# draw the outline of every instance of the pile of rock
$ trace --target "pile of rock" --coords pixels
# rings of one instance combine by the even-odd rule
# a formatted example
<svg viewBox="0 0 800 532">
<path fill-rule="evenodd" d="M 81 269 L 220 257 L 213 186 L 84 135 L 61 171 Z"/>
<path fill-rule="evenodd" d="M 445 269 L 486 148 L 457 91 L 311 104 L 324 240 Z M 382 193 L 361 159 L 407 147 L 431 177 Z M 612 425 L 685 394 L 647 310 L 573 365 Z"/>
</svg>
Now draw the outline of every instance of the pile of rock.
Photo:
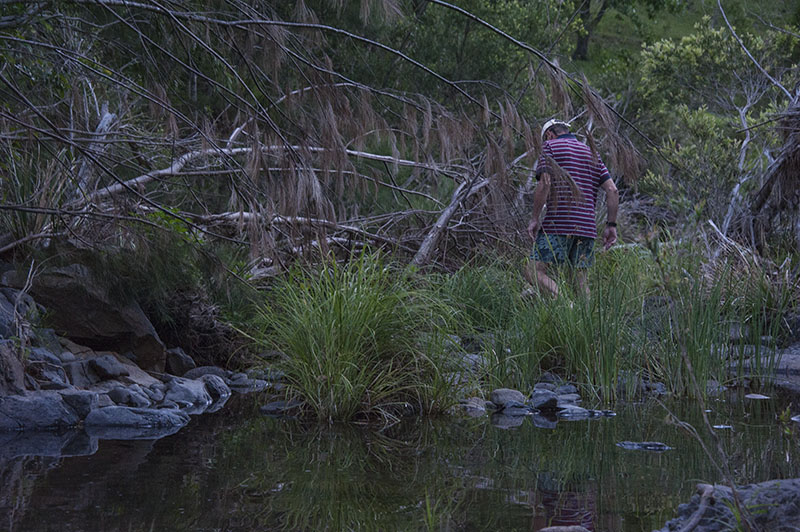
<svg viewBox="0 0 800 532">
<path fill-rule="evenodd" d="M 520 426 L 526 418 L 530 418 L 535 426 L 542 428 L 555 428 L 558 420 L 583 420 L 593 418 L 614 416 L 613 412 L 587 409 L 579 406 L 581 399 L 576 386 L 572 384 L 558 384 L 551 382 L 540 382 L 535 384 L 531 393 L 527 396 L 518 390 L 503 388 L 493 390 L 488 401 L 478 397 L 472 397 L 461 401 L 459 406 L 465 414 L 471 417 L 483 416 L 490 412 L 492 424 L 500 428 L 506 429 Z"/>
<path fill-rule="evenodd" d="M 264 380 L 214 367 L 196 367 L 191 357 L 178 348 L 167 349 L 142 311 L 135 303 L 116 303 L 106 294 L 81 277 L 86 272 L 74 268 L 39 279 L 38 291 L 50 288 L 54 292 L 42 297 L 55 304 L 57 291 L 63 296 L 52 321 L 59 324 L 61 333 L 37 326 L 44 309 L 27 293 L 0 283 L 0 434 L 27 431 L 63 431 L 80 426 L 93 436 L 104 435 L 121 439 L 162 436 L 176 431 L 187 423 L 190 415 L 219 409 L 235 391 L 242 392 L 267 389 L 271 385 Z M 94 348 L 72 341 L 84 337 Z M 72 294 L 76 298 L 70 299 L 63 294 Z M 63 331 L 71 332 L 69 340 Z"/>
</svg>

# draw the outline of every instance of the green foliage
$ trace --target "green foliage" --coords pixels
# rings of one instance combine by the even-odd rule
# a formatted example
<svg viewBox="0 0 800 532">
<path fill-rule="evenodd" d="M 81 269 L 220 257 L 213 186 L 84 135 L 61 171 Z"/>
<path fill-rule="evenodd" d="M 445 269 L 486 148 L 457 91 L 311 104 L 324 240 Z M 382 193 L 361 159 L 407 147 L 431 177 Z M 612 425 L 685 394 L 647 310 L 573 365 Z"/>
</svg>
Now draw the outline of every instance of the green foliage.
<svg viewBox="0 0 800 532">
<path fill-rule="evenodd" d="M 741 142 L 734 134 L 727 119 L 711 113 L 704 106 L 692 111 L 684 104 L 673 107 L 675 128 L 661 146 L 662 155 L 675 162 L 675 167 L 670 168 L 668 177 L 650 175 L 642 181 L 642 191 L 652 195 L 686 218 L 696 223 L 711 218 L 719 221 L 725 216 L 729 195 L 739 176 L 737 164 Z"/>
<path fill-rule="evenodd" d="M 432 292 L 412 286 L 401 272 L 388 265 L 378 256 L 364 254 L 360 258 L 343 265 L 327 260 L 318 272 L 304 271 L 298 268 L 271 290 L 263 310 L 265 339 L 287 354 L 285 365 L 291 392 L 301 397 L 319 419 L 340 420 L 381 417 L 388 421 L 412 412 L 432 413 L 445 409 L 454 398 L 452 386 L 442 373 L 446 345 L 444 334 L 452 317 L 450 308 L 439 301 Z"/>
<path fill-rule="evenodd" d="M 485 265 L 466 265 L 445 279 L 442 286 L 444 295 L 460 312 L 460 323 L 467 328 L 492 331 L 508 328 L 519 307 L 519 295 L 521 288 L 518 270 L 509 268 L 506 264 L 498 261 Z"/>
<path fill-rule="evenodd" d="M 708 17 L 697 24 L 693 33 L 678 40 L 660 40 L 642 49 L 642 90 L 644 97 L 669 104 L 684 103 L 693 108 L 703 105 L 711 105 L 713 109 L 727 109 L 740 102 L 747 84 L 761 77 L 761 73 L 726 27 L 714 27 Z M 775 62 L 778 58 L 771 49 L 770 40 L 775 38 L 773 33 L 764 37 L 745 34 L 740 36 L 748 50 L 762 61 L 768 61 L 765 66 Z"/>
<path fill-rule="evenodd" d="M 466 79 L 483 80 L 479 86 L 465 88 L 471 91 L 477 89 L 501 96 L 504 88 L 524 86 L 528 80 L 526 69 L 535 58 L 478 23 L 454 11 L 438 5 L 427 5 L 415 19 L 409 19 L 404 26 L 398 27 L 396 41 L 411 35 L 409 54 L 449 79 L 458 81 Z M 569 17 L 575 9 L 575 1 L 555 1 L 505 0 L 496 2 L 483 0 L 462 0 L 454 4 L 537 49 L 548 50 L 552 53 L 565 52 L 569 44 L 557 37 L 566 29 L 575 27 Z M 397 76 L 395 82 L 412 82 L 419 87 L 419 73 L 408 70 L 406 65 L 400 65 L 402 75 Z M 449 94 L 450 89 L 443 87 L 433 88 L 428 80 L 424 84 L 432 95 L 444 89 Z"/>
</svg>

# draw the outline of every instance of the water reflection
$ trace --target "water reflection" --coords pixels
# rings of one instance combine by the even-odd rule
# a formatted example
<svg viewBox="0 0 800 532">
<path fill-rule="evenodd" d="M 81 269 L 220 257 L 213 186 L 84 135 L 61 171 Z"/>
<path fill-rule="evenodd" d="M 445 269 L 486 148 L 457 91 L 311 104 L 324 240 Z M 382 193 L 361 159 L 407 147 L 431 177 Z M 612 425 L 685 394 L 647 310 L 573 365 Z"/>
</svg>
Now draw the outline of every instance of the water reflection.
<svg viewBox="0 0 800 532">
<path fill-rule="evenodd" d="M 578 524 L 595 531 L 651 531 L 673 516 L 676 506 L 690 497 L 697 481 L 717 482 L 717 474 L 697 443 L 666 421 L 666 412 L 656 404 L 619 407 L 617 417 L 559 424 L 544 430 L 527 417 L 518 428 L 496 429 L 485 419 L 418 421 L 380 431 L 362 427 L 307 425 L 259 416 L 258 405 L 247 398 L 218 412 L 198 417 L 178 433 L 156 441 L 102 441 L 92 456 L 54 457 L 7 455 L 0 466 L 0 530 L 35 530 L 187 530 L 535 530 L 548 525 Z M 738 479 L 744 483 L 799 476 L 797 434 L 787 434 L 777 423 L 774 405 L 713 403 L 712 423 L 734 427 L 719 433 Z M 660 441 L 675 449 L 662 453 L 627 451 L 615 445 L 623 441 Z M 699 427 L 698 415 L 689 415 L 677 405 L 674 413 Z"/>
</svg>

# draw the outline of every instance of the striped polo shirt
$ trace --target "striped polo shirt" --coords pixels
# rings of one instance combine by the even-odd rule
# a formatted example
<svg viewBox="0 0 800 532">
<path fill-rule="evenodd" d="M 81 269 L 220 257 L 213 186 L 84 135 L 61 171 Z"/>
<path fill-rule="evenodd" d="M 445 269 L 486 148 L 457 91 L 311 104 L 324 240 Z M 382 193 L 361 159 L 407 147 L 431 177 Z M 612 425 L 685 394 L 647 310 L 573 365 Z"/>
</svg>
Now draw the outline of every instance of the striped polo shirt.
<svg viewBox="0 0 800 532">
<path fill-rule="evenodd" d="M 596 238 L 597 232 L 595 217 L 596 201 L 600 185 L 611 177 L 600 157 L 593 157 L 590 148 L 568 132 L 544 143 L 543 152 L 537 163 L 537 177 L 545 172 L 550 173 L 552 186 L 551 193 L 556 195 L 558 202 L 553 204 L 548 200 L 546 213 L 541 226 L 542 231 L 548 234 L 569 235 Z M 584 199 L 572 198 L 569 185 L 562 182 L 557 183 L 550 170 L 547 156 L 555 160 L 562 169 L 567 171 L 582 192 Z"/>
</svg>

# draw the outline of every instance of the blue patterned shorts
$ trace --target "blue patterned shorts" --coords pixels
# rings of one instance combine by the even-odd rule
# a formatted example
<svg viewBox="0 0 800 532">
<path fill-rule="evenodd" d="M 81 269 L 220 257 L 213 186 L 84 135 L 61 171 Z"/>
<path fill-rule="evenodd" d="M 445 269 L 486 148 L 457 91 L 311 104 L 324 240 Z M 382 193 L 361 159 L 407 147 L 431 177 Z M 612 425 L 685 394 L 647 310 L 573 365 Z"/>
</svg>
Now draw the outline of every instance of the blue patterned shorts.
<svg viewBox="0 0 800 532">
<path fill-rule="evenodd" d="M 595 239 L 591 238 L 572 235 L 549 235 L 540 231 L 535 242 L 531 258 L 536 261 L 561 265 L 566 263 L 576 268 L 587 268 L 593 265 L 594 259 L 594 249 Z"/>
</svg>

